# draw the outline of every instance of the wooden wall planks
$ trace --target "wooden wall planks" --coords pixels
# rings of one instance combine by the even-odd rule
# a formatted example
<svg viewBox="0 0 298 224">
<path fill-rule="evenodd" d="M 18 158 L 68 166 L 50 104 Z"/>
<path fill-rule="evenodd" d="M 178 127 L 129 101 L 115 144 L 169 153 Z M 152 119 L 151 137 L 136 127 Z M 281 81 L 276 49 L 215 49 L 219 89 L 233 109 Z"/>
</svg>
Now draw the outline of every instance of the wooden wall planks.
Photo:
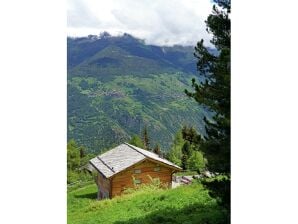
<svg viewBox="0 0 298 224">
<path fill-rule="evenodd" d="M 161 183 L 166 185 L 171 186 L 172 176 L 172 174 L 173 170 L 169 168 L 153 162 L 151 161 L 145 160 L 140 163 L 135 165 L 124 171 L 114 176 L 111 181 L 112 187 L 111 185 L 111 190 L 110 195 L 113 197 L 122 193 L 125 188 L 134 188 L 135 186 L 133 182 L 133 178 L 141 180 L 142 185 L 143 184 L 147 184 L 152 182 L 151 181 L 150 177 L 153 178 L 159 178 L 159 179 Z M 135 168 L 137 170 L 141 170 L 141 173 L 136 173 L 134 172 Z M 153 170 L 157 167 L 161 167 L 159 171 L 155 171 Z"/>
</svg>

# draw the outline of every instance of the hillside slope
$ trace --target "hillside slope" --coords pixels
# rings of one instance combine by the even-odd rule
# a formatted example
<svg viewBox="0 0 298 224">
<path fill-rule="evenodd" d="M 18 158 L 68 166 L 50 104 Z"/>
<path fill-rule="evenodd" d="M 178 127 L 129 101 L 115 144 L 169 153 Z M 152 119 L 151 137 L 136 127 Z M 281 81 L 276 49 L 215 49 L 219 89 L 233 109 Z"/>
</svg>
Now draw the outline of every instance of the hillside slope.
<svg viewBox="0 0 298 224">
<path fill-rule="evenodd" d="M 113 74 L 113 71 L 100 70 L 103 69 L 111 68 L 111 70 L 121 68 L 128 69 L 128 68 L 133 69 L 133 72 L 128 70 L 129 74 L 136 73 L 139 75 L 143 75 L 156 72 L 158 73 L 166 71 L 182 71 L 188 73 L 195 73 L 196 69 L 195 60 L 193 56 L 193 47 L 174 46 L 172 47 L 163 47 L 151 45 L 146 45 L 143 41 L 125 33 L 123 36 L 111 36 L 106 33 L 99 36 L 91 36 L 79 38 L 67 38 L 67 49 L 68 53 L 67 62 L 69 75 L 75 74 L 76 71 L 75 67 L 83 65 L 94 66 L 97 70 L 95 71 L 89 70 L 89 74 L 85 73 L 80 75 L 94 75 L 99 78 L 112 74 Z M 117 76 L 124 72 L 120 69 L 121 73 L 116 73 Z M 149 65 L 151 70 L 147 70 Z M 143 62 L 140 66 L 139 62 Z M 133 64 L 133 68 L 129 66 Z"/>
<path fill-rule="evenodd" d="M 184 95 L 184 88 L 190 88 L 192 77 L 201 78 L 195 72 L 195 63 L 192 53 L 192 47 L 175 46 L 171 47 L 160 47 L 145 44 L 140 40 L 126 34 L 120 37 L 112 37 L 105 33 L 100 36 L 91 36 L 84 38 L 68 38 L 68 139 L 73 138 L 81 144 L 87 147 L 90 152 L 98 153 L 104 149 L 129 140 L 133 134 L 139 134 L 146 124 L 152 139 L 152 148 L 156 142 L 162 144 L 162 149 L 167 150 L 170 146 L 174 134 L 184 125 L 193 125 L 204 135 L 204 129 L 202 121 L 203 117 L 209 115 L 205 110 Z"/>
</svg>

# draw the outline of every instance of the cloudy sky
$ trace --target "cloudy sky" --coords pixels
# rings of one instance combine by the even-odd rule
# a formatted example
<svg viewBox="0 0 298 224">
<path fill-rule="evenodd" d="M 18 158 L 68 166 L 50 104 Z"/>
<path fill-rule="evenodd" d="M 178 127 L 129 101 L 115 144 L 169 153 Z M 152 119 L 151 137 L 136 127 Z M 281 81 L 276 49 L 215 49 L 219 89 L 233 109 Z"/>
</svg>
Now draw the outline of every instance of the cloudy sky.
<svg viewBox="0 0 298 224">
<path fill-rule="evenodd" d="M 103 31 L 107 31 L 113 35 L 118 35 L 124 32 L 128 33 L 145 40 L 147 44 L 166 45 L 180 44 L 185 45 L 193 45 L 202 38 L 209 43 L 210 37 L 207 33 L 204 21 L 212 10 L 212 4 L 210 0 L 67 0 L 67 30 L 68 36 L 85 36 L 91 34 L 98 34 Z"/>
</svg>

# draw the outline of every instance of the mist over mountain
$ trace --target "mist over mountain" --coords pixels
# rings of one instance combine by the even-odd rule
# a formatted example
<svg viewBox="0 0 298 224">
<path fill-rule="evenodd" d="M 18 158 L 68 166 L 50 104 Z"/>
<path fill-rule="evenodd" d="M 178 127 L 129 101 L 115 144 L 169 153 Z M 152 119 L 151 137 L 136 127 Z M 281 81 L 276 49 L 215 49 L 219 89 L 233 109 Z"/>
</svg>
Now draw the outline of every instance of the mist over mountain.
<svg viewBox="0 0 298 224">
<path fill-rule="evenodd" d="M 97 152 L 129 140 L 133 134 L 140 134 L 144 126 L 147 126 L 151 140 L 152 147 L 157 143 L 161 144 L 163 150 L 167 150 L 171 145 L 173 135 L 184 125 L 193 125 L 204 135 L 203 116 L 209 117 L 209 113 L 190 99 L 183 93 L 185 88 L 190 89 L 192 77 L 200 80 L 202 77 L 196 72 L 196 61 L 193 55 L 193 46 L 181 46 L 177 45 L 170 47 L 146 45 L 144 41 L 127 34 L 120 36 L 112 36 L 106 32 L 98 36 L 91 35 L 87 37 L 73 38 L 67 37 L 68 97 L 68 139 L 74 138 L 80 143 L 84 145 L 92 152 Z"/>
<path fill-rule="evenodd" d="M 101 71 L 97 71 L 97 74 L 105 71 L 104 69 L 108 67 L 119 67 L 130 73 L 147 74 L 154 72 L 158 73 L 162 70 L 167 71 L 178 71 L 196 73 L 196 67 L 195 60 L 193 56 L 193 46 L 184 47 L 179 45 L 175 45 L 172 47 L 166 47 L 150 45 L 145 44 L 144 40 L 138 39 L 130 35 L 125 33 L 121 36 L 111 36 L 109 33 L 105 32 L 98 36 L 90 35 L 88 37 L 74 38 L 68 38 L 68 68 L 71 69 L 83 62 L 86 62 L 80 65 L 83 66 L 96 66 Z M 151 70 L 143 68 L 141 72 L 139 67 L 138 62 L 152 65 L 154 66 Z M 133 67 L 127 67 L 127 63 L 133 63 Z M 107 73 L 110 74 L 111 70 Z"/>
</svg>

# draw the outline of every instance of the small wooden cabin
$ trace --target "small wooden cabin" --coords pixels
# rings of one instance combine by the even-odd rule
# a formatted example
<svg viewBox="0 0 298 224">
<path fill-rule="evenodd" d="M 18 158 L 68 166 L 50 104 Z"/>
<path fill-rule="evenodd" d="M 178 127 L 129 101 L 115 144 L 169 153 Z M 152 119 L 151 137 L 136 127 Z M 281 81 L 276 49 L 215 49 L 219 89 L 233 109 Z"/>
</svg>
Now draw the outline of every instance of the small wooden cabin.
<svg viewBox="0 0 298 224">
<path fill-rule="evenodd" d="M 163 158 L 156 154 L 129 144 L 128 143 L 124 143 L 94 158 L 89 161 L 89 170 L 96 173 L 95 181 L 98 187 L 98 199 L 111 198 L 122 193 L 125 188 L 132 188 L 139 184 L 151 183 L 151 178 L 159 178 L 160 182 L 171 187 L 172 181 L 172 173 L 182 170 L 180 167 Z"/>
</svg>

